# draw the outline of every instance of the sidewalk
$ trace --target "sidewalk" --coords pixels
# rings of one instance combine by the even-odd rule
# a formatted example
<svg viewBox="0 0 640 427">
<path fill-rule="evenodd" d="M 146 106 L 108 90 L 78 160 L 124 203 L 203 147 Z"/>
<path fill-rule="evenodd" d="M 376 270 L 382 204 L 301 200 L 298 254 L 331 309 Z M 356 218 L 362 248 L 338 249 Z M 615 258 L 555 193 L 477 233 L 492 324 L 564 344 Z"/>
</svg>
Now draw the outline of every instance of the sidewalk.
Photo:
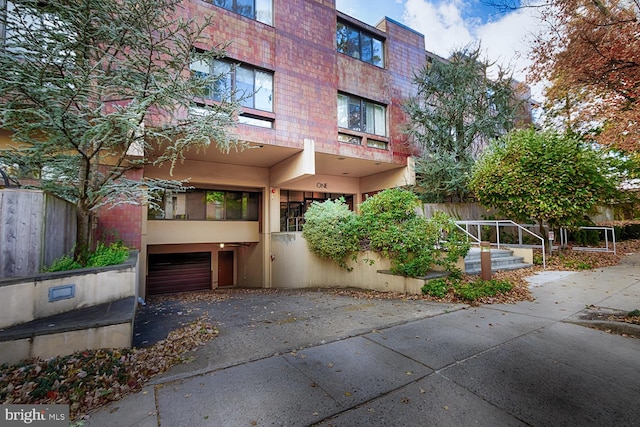
<svg viewBox="0 0 640 427">
<path fill-rule="evenodd" d="M 227 302 L 219 336 L 194 353 L 195 362 L 176 366 L 142 390 L 92 414 L 85 426 L 252 426 L 277 425 L 375 426 L 560 425 L 627 426 L 640 425 L 640 339 L 625 338 L 567 322 L 589 305 L 627 310 L 640 309 L 640 255 L 632 255 L 619 266 L 583 272 L 544 272 L 530 279 L 536 301 L 476 307 L 431 304 L 420 301 L 361 300 L 350 305 L 343 300 L 295 295 Z"/>
</svg>

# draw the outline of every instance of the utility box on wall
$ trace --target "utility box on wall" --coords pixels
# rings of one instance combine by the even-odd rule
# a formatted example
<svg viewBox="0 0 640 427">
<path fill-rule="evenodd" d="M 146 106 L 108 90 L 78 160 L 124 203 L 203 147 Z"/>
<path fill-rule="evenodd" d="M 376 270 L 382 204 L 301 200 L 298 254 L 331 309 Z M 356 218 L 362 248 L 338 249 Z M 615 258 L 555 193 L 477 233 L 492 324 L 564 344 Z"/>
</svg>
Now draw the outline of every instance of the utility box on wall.
<svg viewBox="0 0 640 427">
<path fill-rule="evenodd" d="M 2 245 L 0 249 L 0 277 L 14 277 L 30 275 L 40 272 L 43 267 L 49 265 L 56 259 L 71 252 L 76 242 L 77 230 L 75 205 L 39 190 L 13 189 L 1 189 L 0 194 L 0 241 Z"/>
</svg>

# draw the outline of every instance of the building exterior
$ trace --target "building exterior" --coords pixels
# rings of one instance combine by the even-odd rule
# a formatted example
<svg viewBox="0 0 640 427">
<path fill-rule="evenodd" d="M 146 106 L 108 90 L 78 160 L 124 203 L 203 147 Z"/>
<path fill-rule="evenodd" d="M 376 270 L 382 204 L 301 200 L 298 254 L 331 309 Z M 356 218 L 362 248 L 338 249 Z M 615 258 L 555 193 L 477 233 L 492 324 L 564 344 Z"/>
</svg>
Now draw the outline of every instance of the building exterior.
<svg viewBox="0 0 640 427">
<path fill-rule="evenodd" d="M 203 45 L 197 48 L 208 49 L 220 43 L 229 42 L 226 59 L 212 64 L 195 63 L 190 66 L 194 74 L 227 72 L 229 77 L 212 88 L 199 103 L 206 104 L 230 93 L 246 90 L 236 135 L 251 148 L 226 154 L 212 148 L 205 153 L 189 153 L 185 162 L 176 166 L 172 179 L 189 179 L 190 191 L 163 195 L 164 213 L 133 206 L 120 207 L 101 213 L 99 231 L 115 229 L 119 237 L 141 248 L 143 295 L 190 289 L 206 289 L 226 286 L 269 287 L 278 285 L 272 267 L 275 260 L 273 243 L 300 230 L 306 207 L 314 201 L 343 197 L 355 210 L 368 194 L 387 188 L 414 183 L 412 152 L 403 130 L 406 120 L 401 107 L 403 100 L 412 93 L 412 72 L 425 64 L 424 36 L 388 18 L 371 27 L 336 10 L 334 1 L 257 0 L 251 7 L 234 9 L 232 2 L 206 2 L 193 0 L 185 2 L 184 13 L 190 16 L 216 14 L 210 34 L 211 46 Z M 166 168 L 144 168 L 144 176 L 160 178 L 169 176 Z M 296 263 L 294 252 L 288 261 L 292 265 Z M 278 262 L 287 266 L 280 255 Z"/>
<path fill-rule="evenodd" d="M 140 295 L 231 286 L 272 287 L 303 281 L 309 256 L 300 242 L 304 211 L 313 202 L 342 197 L 355 211 L 367 196 L 386 188 L 415 184 L 414 158 L 415 150 L 404 131 L 408 121 L 401 104 L 414 93 L 413 74 L 435 56 L 425 51 L 425 36 L 387 17 L 373 27 L 337 11 L 334 0 L 277 0 L 219 1 L 185 0 L 180 12 L 189 17 L 213 15 L 214 25 L 208 29 L 207 41 L 196 49 L 207 50 L 226 44 L 227 58 L 209 63 L 195 61 L 189 65 L 192 76 L 223 75 L 200 99 L 195 99 L 193 113 L 205 112 L 207 105 L 230 96 L 241 96 L 242 111 L 235 134 L 248 148 L 224 153 L 212 147 L 205 152 L 186 152 L 185 161 L 176 165 L 171 177 L 166 167 L 148 167 L 128 172 L 128 178 L 167 178 L 189 181 L 189 190 L 158 195 L 161 212 L 129 204 L 99 211 L 97 239 L 107 241 L 116 238 L 140 250 Z M 0 146 L 10 140 L 9 133 L 0 134 Z"/>
</svg>

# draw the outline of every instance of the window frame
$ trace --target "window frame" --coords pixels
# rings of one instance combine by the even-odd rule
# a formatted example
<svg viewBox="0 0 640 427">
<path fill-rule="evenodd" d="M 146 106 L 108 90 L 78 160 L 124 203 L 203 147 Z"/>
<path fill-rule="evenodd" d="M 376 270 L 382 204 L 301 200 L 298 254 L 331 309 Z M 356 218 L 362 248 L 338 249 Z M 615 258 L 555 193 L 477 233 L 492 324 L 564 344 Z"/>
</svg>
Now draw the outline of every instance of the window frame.
<svg viewBox="0 0 640 427">
<path fill-rule="evenodd" d="M 384 138 L 388 138 L 387 113 L 387 106 L 383 104 L 368 100 L 367 99 L 344 93 L 338 93 L 337 100 L 337 115 L 338 127 L 340 128 Z M 354 111 L 358 110 L 359 120 L 359 127 L 352 126 L 351 116 L 352 106 Z M 383 123 L 378 124 L 384 128 L 379 130 L 376 122 L 378 118 L 383 118 Z M 368 120 L 373 117 L 373 129 L 369 129 Z M 342 109 L 346 112 L 346 117 L 340 115 Z M 340 98 L 346 99 L 346 104 L 342 102 L 342 108 Z M 383 111 L 380 116 L 380 109 Z M 370 109 L 372 116 L 369 116 Z M 346 105 L 346 110 L 344 107 Z"/>
<path fill-rule="evenodd" d="M 369 31 L 357 27 L 345 21 L 338 19 L 336 30 L 336 49 L 338 52 L 370 64 L 380 68 L 385 68 L 385 39 Z M 344 40 L 341 39 L 341 31 L 344 31 Z M 369 45 L 368 55 L 366 49 L 365 44 Z M 375 60 L 377 52 L 380 59 Z M 357 34 L 357 41 L 355 37 Z"/>
<path fill-rule="evenodd" d="M 230 99 L 239 101 L 241 106 L 250 109 L 270 113 L 274 113 L 274 75 L 272 71 L 253 66 L 249 64 L 218 59 L 212 59 L 210 63 L 204 60 L 195 59 L 190 62 L 190 71 L 195 78 L 212 78 L 212 83 L 202 95 L 202 99 L 220 102 Z M 250 72 L 252 80 L 250 88 L 244 88 L 247 82 L 238 78 L 238 70 L 243 73 Z M 259 76 L 269 76 L 265 81 L 269 85 L 256 87 Z M 268 101 L 264 102 L 265 96 L 257 96 L 263 87 L 267 92 Z M 208 72 L 202 69 L 208 67 Z"/>
<path fill-rule="evenodd" d="M 162 208 L 162 212 L 150 209 L 147 216 L 149 220 L 186 221 L 249 221 L 253 222 L 260 221 L 261 201 L 261 195 L 259 191 L 219 189 L 195 188 L 181 191 L 167 190 L 162 192 L 157 201 Z M 235 206 L 229 206 L 234 195 L 240 202 Z M 214 193 L 221 194 L 222 205 L 218 204 Z M 171 214 L 167 210 L 172 210 Z"/>
<path fill-rule="evenodd" d="M 261 22 L 268 25 L 273 25 L 273 0 L 249 0 L 252 4 L 252 13 L 248 14 L 242 13 L 242 8 L 247 5 L 238 4 L 243 0 L 224 0 L 221 5 L 220 2 L 216 0 L 209 0 L 213 5 L 237 14 L 241 16 Z M 244 0 L 244 4 L 248 2 Z M 226 3 L 230 3 L 229 7 Z"/>
</svg>

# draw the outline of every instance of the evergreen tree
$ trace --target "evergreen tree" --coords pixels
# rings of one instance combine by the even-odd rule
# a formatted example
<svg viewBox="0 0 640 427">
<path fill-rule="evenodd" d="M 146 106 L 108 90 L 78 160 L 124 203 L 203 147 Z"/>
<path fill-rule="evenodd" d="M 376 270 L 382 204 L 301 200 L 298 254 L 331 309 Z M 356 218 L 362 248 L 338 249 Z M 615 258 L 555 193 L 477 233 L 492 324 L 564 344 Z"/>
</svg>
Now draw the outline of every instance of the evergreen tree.
<svg viewBox="0 0 640 427">
<path fill-rule="evenodd" d="M 199 43 L 211 42 L 205 38 L 212 17 L 195 20 L 178 18 L 181 0 L 11 0 L 1 20 L 5 30 L 4 48 L 0 52 L 0 127 L 10 132 L 13 144 L 0 151 L 0 163 L 15 179 L 34 178 L 37 186 L 77 204 L 78 221 L 78 248 L 82 251 L 92 247 L 92 232 L 96 210 L 101 206 L 122 203 L 153 203 L 150 196 L 154 191 L 182 185 L 179 181 L 145 179 L 141 181 L 128 179 L 126 172 L 149 165 L 180 162 L 187 150 L 205 149 L 212 145 L 225 151 L 238 143 L 231 132 L 238 103 L 229 102 L 217 103 L 204 112 L 194 113 L 193 99 L 207 91 L 216 76 L 190 77 L 189 64 L 195 60 L 208 60 L 225 55 L 223 46 L 204 52 L 193 49 Z"/>
<path fill-rule="evenodd" d="M 463 200 L 467 195 L 471 169 L 479 151 L 491 140 L 515 127 L 519 102 L 516 97 L 514 82 L 504 70 L 500 70 L 495 78 L 488 78 L 486 72 L 490 64 L 480 58 L 481 52 L 479 46 L 454 51 L 448 60 L 436 59 L 429 63 L 414 75 L 414 83 L 417 88 L 417 95 L 405 102 L 405 110 L 411 119 L 408 133 L 422 149 L 422 155 L 416 160 L 417 191 L 425 202 L 443 202 L 449 200 Z"/>
</svg>

